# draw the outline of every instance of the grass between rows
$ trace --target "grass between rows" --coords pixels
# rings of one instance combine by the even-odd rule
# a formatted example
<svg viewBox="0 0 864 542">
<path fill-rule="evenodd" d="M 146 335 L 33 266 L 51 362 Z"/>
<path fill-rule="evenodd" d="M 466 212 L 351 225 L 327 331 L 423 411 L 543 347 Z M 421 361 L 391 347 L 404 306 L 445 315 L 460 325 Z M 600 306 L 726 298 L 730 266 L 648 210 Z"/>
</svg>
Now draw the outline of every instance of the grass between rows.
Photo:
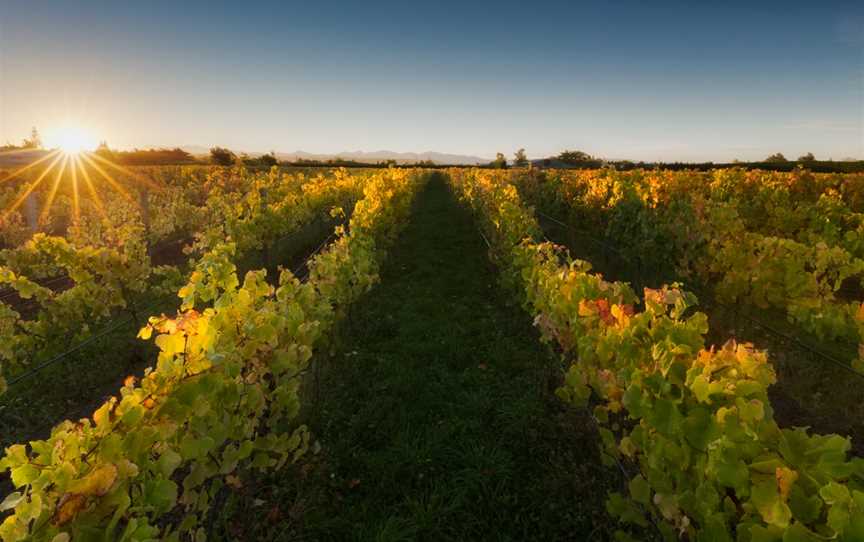
<svg viewBox="0 0 864 542">
<path fill-rule="evenodd" d="M 621 486 L 620 475 L 600 464 L 597 435 L 587 415 L 569 410 L 552 394 L 560 374 L 557 363 L 542 346 L 527 314 L 507 302 L 512 296 L 500 289 L 472 217 L 458 204 L 444 182 L 437 178 L 417 197 L 410 223 L 389 255 L 380 283 L 354 307 L 328 360 L 319 355 L 321 374 L 309 394 L 308 424 L 322 448 L 291 468 L 259 477 L 246 477 L 211 526 L 216 539 L 331 540 L 606 540 L 613 527 L 603 507 L 607 490 Z"/>
</svg>

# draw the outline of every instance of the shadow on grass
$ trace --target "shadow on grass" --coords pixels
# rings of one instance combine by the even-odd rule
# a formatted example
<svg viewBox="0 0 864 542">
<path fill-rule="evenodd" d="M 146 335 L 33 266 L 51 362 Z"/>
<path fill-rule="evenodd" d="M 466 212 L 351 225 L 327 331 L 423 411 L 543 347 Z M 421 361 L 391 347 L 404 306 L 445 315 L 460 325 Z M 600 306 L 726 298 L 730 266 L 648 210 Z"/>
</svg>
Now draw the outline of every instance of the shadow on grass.
<svg viewBox="0 0 864 542">
<path fill-rule="evenodd" d="M 436 179 L 419 195 L 408 227 L 389 255 L 380 284 L 353 308 L 328 359 L 317 359 L 322 367 L 314 403 L 307 411 L 308 422 L 322 449 L 302 463 L 262 477 L 247 477 L 228 502 L 213 529 L 213 537 L 248 540 L 606 540 L 614 528 L 603 507 L 607 490 L 620 488 L 620 474 L 601 465 L 597 450 L 598 438 L 587 416 L 571 412 L 553 394 L 560 372 L 556 361 L 543 349 L 526 313 L 507 303 L 511 296 L 500 290 L 471 216 L 459 206 L 443 181 Z"/>
</svg>

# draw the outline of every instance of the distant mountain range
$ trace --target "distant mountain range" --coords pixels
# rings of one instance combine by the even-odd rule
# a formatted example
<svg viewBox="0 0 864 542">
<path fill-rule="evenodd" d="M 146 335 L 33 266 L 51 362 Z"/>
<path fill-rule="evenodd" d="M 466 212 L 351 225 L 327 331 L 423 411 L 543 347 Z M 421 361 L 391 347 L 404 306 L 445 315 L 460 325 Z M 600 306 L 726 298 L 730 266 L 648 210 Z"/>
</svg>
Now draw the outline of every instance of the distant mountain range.
<svg viewBox="0 0 864 542">
<path fill-rule="evenodd" d="M 422 161 L 431 161 L 437 164 L 468 165 L 488 164 L 491 159 L 468 155 L 442 153 L 431 151 L 421 153 L 405 152 L 399 152 L 384 150 L 365 152 L 367 151 L 349 151 L 337 153 L 310 153 L 300 150 L 292 152 L 275 152 L 276 157 L 281 161 L 295 161 L 299 159 L 324 161 L 337 158 L 367 163 L 376 163 L 394 159 L 398 163 L 416 163 Z M 209 155 L 209 148 L 194 145 L 179 147 L 193 155 Z M 253 157 L 266 153 L 259 151 L 255 152 L 247 151 L 241 151 Z"/>
</svg>

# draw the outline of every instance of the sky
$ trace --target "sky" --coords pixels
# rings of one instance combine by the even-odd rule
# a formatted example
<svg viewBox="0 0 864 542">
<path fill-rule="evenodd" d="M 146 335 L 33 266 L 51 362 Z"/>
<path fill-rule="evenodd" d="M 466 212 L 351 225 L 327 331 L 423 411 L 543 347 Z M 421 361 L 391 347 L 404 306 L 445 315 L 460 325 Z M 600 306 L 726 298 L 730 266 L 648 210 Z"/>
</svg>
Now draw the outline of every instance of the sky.
<svg viewBox="0 0 864 542">
<path fill-rule="evenodd" d="M 22 140 L 34 125 L 46 134 L 62 125 L 82 126 L 114 148 L 187 145 L 221 145 L 240 151 L 303 151 L 325 153 L 360 150 L 436 151 L 489 157 L 523 148 L 535 159 L 573 148 L 612 159 L 701 161 L 752 160 L 780 151 L 790 159 L 811 151 L 819 158 L 864 158 L 864 2 L 725 2 L 545 1 L 309 2 L 129 2 L 0 0 L 0 142 Z"/>
</svg>

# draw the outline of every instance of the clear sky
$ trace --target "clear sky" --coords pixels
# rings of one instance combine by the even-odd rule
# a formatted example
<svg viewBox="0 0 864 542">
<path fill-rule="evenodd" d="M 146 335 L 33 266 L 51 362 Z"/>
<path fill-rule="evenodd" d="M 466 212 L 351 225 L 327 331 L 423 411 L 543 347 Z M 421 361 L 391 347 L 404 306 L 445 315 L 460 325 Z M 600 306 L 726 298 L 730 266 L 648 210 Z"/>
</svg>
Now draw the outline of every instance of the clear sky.
<svg viewBox="0 0 864 542">
<path fill-rule="evenodd" d="M 44 132 L 61 123 L 81 123 L 116 147 L 220 144 L 236 150 L 334 152 L 355 150 L 434 151 L 490 156 L 524 147 L 532 158 L 571 148 L 608 158 L 704 160 L 759 159 L 779 150 L 791 158 L 812 150 L 818 158 L 864 157 L 864 1 L 740 2 L 531 1 L 337 2 L 323 0 L 296 2 L 165 2 L 0 0 L 0 141 L 20 141 L 34 124 Z"/>
</svg>

